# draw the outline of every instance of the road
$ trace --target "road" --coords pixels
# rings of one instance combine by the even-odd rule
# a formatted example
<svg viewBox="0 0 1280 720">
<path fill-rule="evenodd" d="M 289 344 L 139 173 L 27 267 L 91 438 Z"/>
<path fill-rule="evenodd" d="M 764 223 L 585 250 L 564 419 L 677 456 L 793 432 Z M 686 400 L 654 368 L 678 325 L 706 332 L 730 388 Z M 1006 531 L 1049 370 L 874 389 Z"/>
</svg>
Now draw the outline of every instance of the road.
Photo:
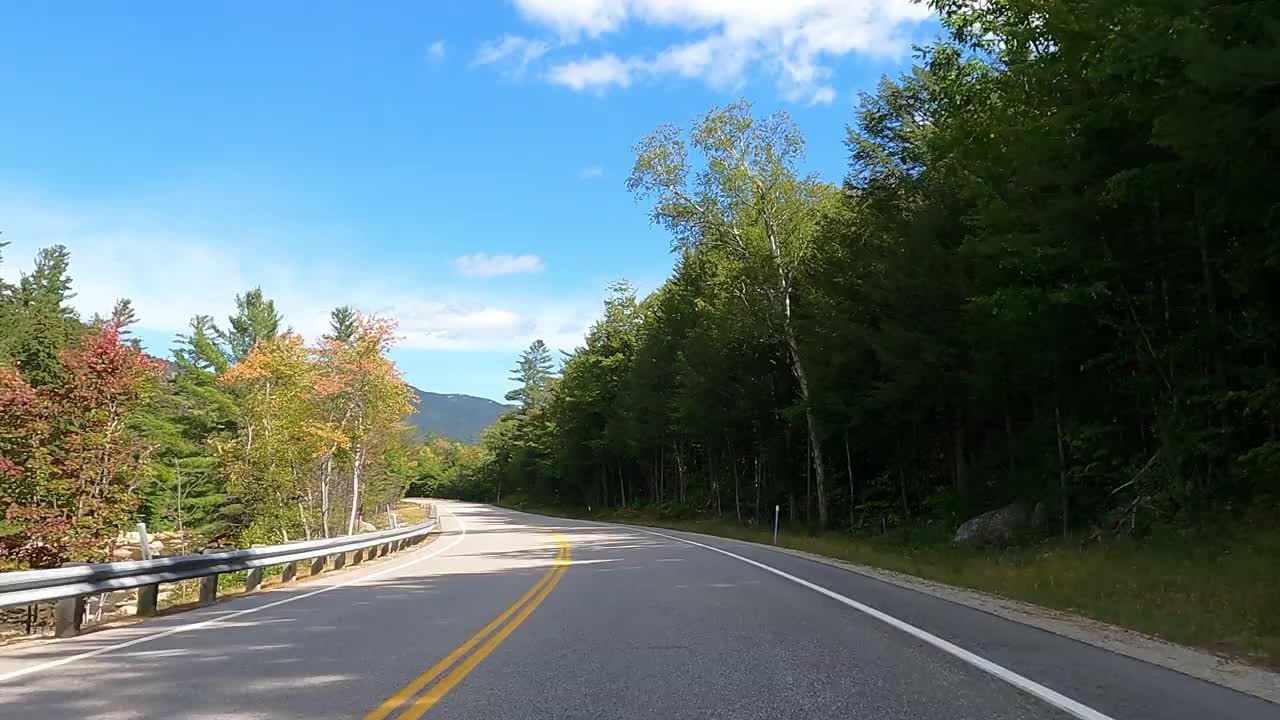
<svg viewBox="0 0 1280 720">
<path fill-rule="evenodd" d="M 365 565 L 193 611 L 59 641 L 0 649 L 0 717 L 7 720 L 185 718 L 199 719 L 446 718 L 460 720 L 506 718 L 855 718 L 931 720 L 1049 718 L 1188 720 L 1280 718 L 1280 706 L 920 593 L 766 548 L 696 535 L 555 519 L 465 503 L 441 502 L 442 533 L 433 543 Z"/>
</svg>

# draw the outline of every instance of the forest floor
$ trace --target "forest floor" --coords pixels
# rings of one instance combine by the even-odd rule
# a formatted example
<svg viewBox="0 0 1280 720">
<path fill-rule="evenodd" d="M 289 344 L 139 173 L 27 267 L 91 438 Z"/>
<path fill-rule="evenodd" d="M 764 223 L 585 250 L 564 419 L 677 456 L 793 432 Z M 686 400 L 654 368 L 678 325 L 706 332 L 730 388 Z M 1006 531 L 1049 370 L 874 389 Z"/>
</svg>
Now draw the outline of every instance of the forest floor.
<svg viewBox="0 0 1280 720">
<path fill-rule="evenodd" d="M 1178 532 L 1170 530 L 1139 540 L 1123 538 L 1085 544 L 1079 539 L 1049 539 L 1006 548 L 957 547 L 928 533 L 892 532 L 878 536 L 851 535 L 847 532 L 812 533 L 790 530 L 779 531 L 778 546 L 974 590 L 1090 618 L 1263 667 L 1280 670 L 1280 576 L 1275 569 L 1280 553 L 1280 528 L 1249 528 L 1225 532 Z M 772 530 L 713 519 L 673 518 L 651 510 L 633 509 L 586 513 L 551 507 L 537 507 L 518 501 L 504 506 L 527 511 L 689 531 L 771 545 Z"/>
</svg>

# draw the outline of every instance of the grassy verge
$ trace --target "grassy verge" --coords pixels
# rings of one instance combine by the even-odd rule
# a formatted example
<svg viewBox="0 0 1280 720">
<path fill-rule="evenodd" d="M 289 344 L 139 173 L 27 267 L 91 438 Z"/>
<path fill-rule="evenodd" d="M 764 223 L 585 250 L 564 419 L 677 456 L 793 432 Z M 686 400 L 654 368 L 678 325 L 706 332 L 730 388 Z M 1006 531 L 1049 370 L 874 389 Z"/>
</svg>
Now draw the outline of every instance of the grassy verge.
<svg viewBox="0 0 1280 720">
<path fill-rule="evenodd" d="M 912 540 L 909 536 L 893 534 L 869 538 L 840 533 L 813 534 L 783 530 L 777 543 L 785 547 L 991 593 L 1081 615 L 1274 668 L 1280 667 L 1280 575 L 1275 570 L 1280 553 L 1280 529 L 1252 530 L 1223 534 L 1167 532 L 1141 541 L 1119 540 L 1106 545 L 1054 540 L 1006 549 L 959 548 L 945 542 Z M 509 507 L 542 513 L 670 528 L 768 544 L 772 541 L 771 531 L 712 520 L 679 519 L 638 511 L 584 514 L 559 508 L 539 508 L 526 505 Z"/>
<path fill-rule="evenodd" d="M 426 521 L 429 517 L 429 511 L 428 507 L 416 503 L 400 502 L 394 510 L 401 525 L 408 525 L 419 524 Z"/>
</svg>

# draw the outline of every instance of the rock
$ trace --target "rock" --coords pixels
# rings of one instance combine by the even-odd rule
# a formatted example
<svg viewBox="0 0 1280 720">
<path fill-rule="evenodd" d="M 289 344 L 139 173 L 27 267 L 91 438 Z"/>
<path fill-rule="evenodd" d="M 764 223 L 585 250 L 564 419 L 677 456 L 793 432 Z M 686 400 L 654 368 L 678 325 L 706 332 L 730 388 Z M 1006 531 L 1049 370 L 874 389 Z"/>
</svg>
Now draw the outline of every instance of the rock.
<svg viewBox="0 0 1280 720">
<path fill-rule="evenodd" d="M 1030 528 L 1037 530 L 1043 530 L 1048 526 L 1049 518 L 1049 513 L 1047 505 L 1044 501 L 1038 501 L 1033 508 L 1030 518 Z"/>
<path fill-rule="evenodd" d="M 952 542 L 959 543 L 985 544 L 992 543 L 1006 543 L 1012 541 L 1018 533 L 1029 527 L 1031 512 L 1025 503 L 1016 502 L 1007 506 L 981 514 L 965 522 L 958 529 Z"/>
<path fill-rule="evenodd" d="M 116 562 L 121 562 L 134 559 L 133 556 L 134 551 L 127 547 L 116 547 L 111 554 L 111 561 Z"/>
<path fill-rule="evenodd" d="M 363 520 L 359 521 L 359 532 L 374 532 L 377 528 L 373 524 Z"/>
</svg>

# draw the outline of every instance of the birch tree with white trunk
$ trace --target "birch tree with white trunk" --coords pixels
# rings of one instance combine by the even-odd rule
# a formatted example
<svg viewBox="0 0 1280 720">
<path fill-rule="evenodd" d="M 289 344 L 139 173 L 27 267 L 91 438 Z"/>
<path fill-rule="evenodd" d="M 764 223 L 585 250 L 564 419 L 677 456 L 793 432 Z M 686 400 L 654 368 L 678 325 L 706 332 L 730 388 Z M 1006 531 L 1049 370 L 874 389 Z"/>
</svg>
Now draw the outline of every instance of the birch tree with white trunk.
<svg viewBox="0 0 1280 720">
<path fill-rule="evenodd" d="M 815 478 L 819 525 L 827 526 L 826 468 L 821 451 L 822 435 L 813 405 L 813 392 L 796 323 L 797 277 L 816 257 L 814 243 L 822 203 L 838 191 L 811 175 L 801 176 L 798 167 L 804 157 L 804 138 L 786 112 L 761 118 L 752 117 L 750 102 L 740 101 L 700 116 L 687 133 L 672 125 L 662 125 L 635 145 L 636 160 L 627 186 L 636 196 L 655 201 L 651 219 L 672 233 L 674 249 L 711 254 L 734 285 L 742 287 L 744 300 L 757 305 L 767 324 L 763 329 L 785 345 L 804 408 Z"/>
</svg>

